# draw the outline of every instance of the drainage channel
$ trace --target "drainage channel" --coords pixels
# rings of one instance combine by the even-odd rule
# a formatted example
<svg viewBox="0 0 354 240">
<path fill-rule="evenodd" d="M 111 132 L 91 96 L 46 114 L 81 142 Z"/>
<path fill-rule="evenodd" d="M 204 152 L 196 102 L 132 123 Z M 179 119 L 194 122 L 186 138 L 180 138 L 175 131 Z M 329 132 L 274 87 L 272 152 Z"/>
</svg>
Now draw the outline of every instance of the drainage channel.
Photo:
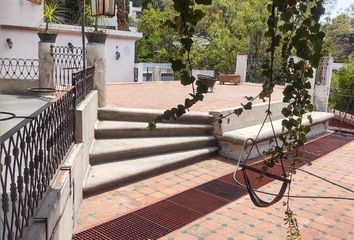
<svg viewBox="0 0 354 240">
<path fill-rule="evenodd" d="M 224 206 L 229 203 L 247 195 L 247 191 L 235 183 L 232 172 L 222 177 L 208 182 L 148 206 L 81 232 L 74 235 L 73 240 L 119 240 L 132 239 L 136 240 L 157 239 L 162 237 Z M 330 134 L 309 143 L 305 145 L 304 162 L 297 167 L 300 167 L 333 151 L 351 141 L 352 137 L 347 137 L 336 134 Z M 248 172 L 252 185 L 255 189 L 259 188 L 271 182 L 273 179 L 265 177 L 260 182 L 256 179 L 259 174 L 252 172 Z M 283 173 L 280 166 L 276 166 L 269 171 L 279 176 Z M 239 170 L 235 176 L 240 182 L 244 181 Z M 253 165 L 253 167 L 260 168 L 263 164 L 260 162 Z"/>
</svg>

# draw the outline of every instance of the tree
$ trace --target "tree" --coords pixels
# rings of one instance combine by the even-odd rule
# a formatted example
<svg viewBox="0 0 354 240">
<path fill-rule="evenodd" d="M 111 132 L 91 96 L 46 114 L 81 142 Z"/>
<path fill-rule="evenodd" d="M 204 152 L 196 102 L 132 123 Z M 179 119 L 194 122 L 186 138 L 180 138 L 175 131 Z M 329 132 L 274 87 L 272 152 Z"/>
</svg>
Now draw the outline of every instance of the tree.
<svg viewBox="0 0 354 240">
<path fill-rule="evenodd" d="M 138 31 L 143 33 L 143 38 L 137 41 L 136 46 L 136 62 L 168 62 L 173 54 L 177 51 L 179 45 L 176 45 L 174 33 L 172 29 L 162 23 L 165 21 L 172 18 L 176 13 L 169 7 L 167 7 L 162 10 L 155 8 L 150 4 L 149 7 L 143 11 L 143 13 L 138 24 Z"/>
<path fill-rule="evenodd" d="M 191 54 L 196 68 L 207 69 L 212 69 L 220 73 L 234 73 L 237 54 L 248 54 L 251 41 L 257 39 L 263 42 L 264 29 L 266 25 L 267 11 L 264 7 L 264 2 L 259 0 L 238 0 L 234 1 L 222 0 L 214 0 L 210 6 L 205 6 L 201 9 L 207 14 L 199 23 L 196 30 L 197 42 L 192 50 Z"/>
<path fill-rule="evenodd" d="M 332 93 L 330 97 L 330 104 L 332 108 L 353 114 L 354 114 L 354 95 L 353 97 L 354 91 L 354 53 L 352 53 L 345 62 L 344 67 L 340 69 L 337 73 L 335 73 L 333 78 L 331 87 Z"/>
<path fill-rule="evenodd" d="M 328 23 L 323 25 L 323 29 L 326 34 L 324 45 L 324 54 L 333 56 L 336 62 L 343 62 L 354 50 L 354 41 L 353 37 L 354 31 L 354 17 L 344 13 L 339 15 Z"/>
</svg>

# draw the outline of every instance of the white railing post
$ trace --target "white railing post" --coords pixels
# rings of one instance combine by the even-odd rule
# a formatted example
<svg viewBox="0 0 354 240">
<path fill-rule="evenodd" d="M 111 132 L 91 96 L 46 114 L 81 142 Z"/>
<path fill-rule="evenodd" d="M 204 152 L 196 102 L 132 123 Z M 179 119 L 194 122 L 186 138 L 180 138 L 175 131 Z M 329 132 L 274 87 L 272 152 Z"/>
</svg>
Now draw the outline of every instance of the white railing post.
<svg viewBox="0 0 354 240">
<path fill-rule="evenodd" d="M 238 75 L 240 75 L 240 83 L 242 84 L 246 82 L 247 69 L 247 65 L 248 57 L 247 55 L 237 55 L 236 68 L 235 74 Z"/>
<path fill-rule="evenodd" d="M 329 97 L 330 91 L 331 82 L 333 65 L 333 58 L 331 57 L 326 57 L 322 58 L 319 66 L 317 70 L 315 86 L 314 91 L 314 98 L 313 96 L 314 102 L 315 110 L 327 112 L 328 108 Z"/>
<path fill-rule="evenodd" d="M 99 43 L 88 43 L 86 47 L 87 51 L 87 66 L 94 66 L 95 68 L 93 79 L 93 89 L 98 91 L 98 107 L 104 107 L 106 104 L 106 52 L 106 48 L 105 44 Z"/>
<path fill-rule="evenodd" d="M 39 87 L 42 88 L 55 88 L 54 67 L 55 67 L 54 60 L 51 49 L 54 45 L 53 43 L 39 42 L 38 43 L 38 47 L 39 75 Z"/>
</svg>

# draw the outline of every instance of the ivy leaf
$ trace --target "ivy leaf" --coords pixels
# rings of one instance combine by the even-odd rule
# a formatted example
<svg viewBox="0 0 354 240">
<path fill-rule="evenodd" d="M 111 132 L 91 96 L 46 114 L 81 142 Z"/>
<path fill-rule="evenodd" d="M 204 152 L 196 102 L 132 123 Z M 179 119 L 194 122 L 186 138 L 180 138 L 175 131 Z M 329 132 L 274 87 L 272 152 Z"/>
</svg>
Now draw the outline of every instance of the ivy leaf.
<svg viewBox="0 0 354 240">
<path fill-rule="evenodd" d="M 193 25 L 197 25 L 198 22 L 204 17 L 205 17 L 205 13 L 201 10 L 200 9 L 196 9 L 193 13 L 191 20 L 191 21 Z"/>
<path fill-rule="evenodd" d="M 311 115 L 307 115 L 309 116 L 307 117 L 309 121 L 310 124 L 314 123 L 313 122 L 312 116 Z"/>
<path fill-rule="evenodd" d="M 151 132 L 152 131 L 156 129 L 156 123 L 154 122 L 149 122 L 148 128 Z"/>
<path fill-rule="evenodd" d="M 243 110 L 242 108 L 239 108 L 234 110 L 234 114 L 237 114 L 235 115 L 240 116 L 242 114 Z"/>
<path fill-rule="evenodd" d="M 311 112 L 314 110 L 314 105 L 312 104 L 308 104 L 307 109 L 310 113 Z"/>
<path fill-rule="evenodd" d="M 307 89 L 311 89 L 311 82 L 307 81 L 304 85 L 304 88 Z"/>
<path fill-rule="evenodd" d="M 282 113 L 286 118 L 290 116 L 291 114 L 291 110 L 286 107 L 285 106 L 282 110 Z"/>
<path fill-rule="evenodd" d="M 189 38 L 182 38 L 180 41 L 185 49 L 188 51 L 190 51 L 191 48 L 193 43 L 193 40 Z"/>
<path fill-rule="evenodd" d="M 241 104 L 245 110 L 249 110 L 252 109 L 252 102 L 248 102 L 247 104 L 242 104 L 241 102 Z"/>
<path fill-rule="evenodd" d="M 175 60 L 171 60 L 171 62 L 172 66 L 171 66 L 174 72 L 177 72 L 185 68 L 185 64 L 181 61 L 183 60 L 177 59 Z"/>
</svg>

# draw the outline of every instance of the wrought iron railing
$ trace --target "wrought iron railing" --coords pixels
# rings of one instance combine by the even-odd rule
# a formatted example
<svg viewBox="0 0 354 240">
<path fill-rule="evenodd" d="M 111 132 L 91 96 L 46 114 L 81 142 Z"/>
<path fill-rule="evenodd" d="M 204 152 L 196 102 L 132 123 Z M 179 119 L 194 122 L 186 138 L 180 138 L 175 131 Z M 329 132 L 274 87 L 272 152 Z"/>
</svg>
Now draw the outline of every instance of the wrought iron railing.
<svg viewBox="0 0 354 240">
<path fill-rule="evenodd" d="M 160 68 L 160 77 L 161 81 L 173 81 L 175 80 L 175 76 L 173 70 L 170 68 Z"/>
<path fill-rule="evenodd" d="M 93 77 L 95 69 L 93 66 L 91 67 L 86 68 L 86 78 L 84 78 L 84 72 L 83 70 L 73 73 L 72 80 L 72 85 L 75 86 L 76 96 L 76 102 L 77 104 L 81 102 L 88 94 L 93 88 Z"/>
<path fill-rule="evenodd" d="M 51 181 L 55 175 L 67 153 L 74 142 L 75 102 L 75 88 L 69 88 L 68 91 L 43 107 L 28 118 L 24 120 L 15 127 L 3 135 L 0 140 L 0 167 L 1 201 L 0 218 L 1 240 L 11 240 L 23 237 L 25 227 L 29 225 L 48 189 Z"/>
<path fill-rule="evenodd" d="M 77 71 L 83 69 L 83 49 L 80 47 L 75 47 L 71 45 L 65 46 L 56 46 L 52 45 L 50 50 L 53 57 L 54 65 L 54 81 L 57 89 L 60 89 L 62 86 L 71 85 L 72 81 L 72 74 Z"/>
<path fill-rule="evenodd" d="M 0 78 L 5 79 L 21 79 L 25 80 L 30 79 L 39 79 L 38 63 L 38 59 L 28 59 L 8 58 L 0 58 Z"/>
<path fill-rule="evenodd" d="M 143 81 L 146 82 L 155 81 L 154 77 L 153 76 L 155 69 L 155 67 L 147 67 L 146 73 L 145 71 L 143 74 Z"/>
</svg>

